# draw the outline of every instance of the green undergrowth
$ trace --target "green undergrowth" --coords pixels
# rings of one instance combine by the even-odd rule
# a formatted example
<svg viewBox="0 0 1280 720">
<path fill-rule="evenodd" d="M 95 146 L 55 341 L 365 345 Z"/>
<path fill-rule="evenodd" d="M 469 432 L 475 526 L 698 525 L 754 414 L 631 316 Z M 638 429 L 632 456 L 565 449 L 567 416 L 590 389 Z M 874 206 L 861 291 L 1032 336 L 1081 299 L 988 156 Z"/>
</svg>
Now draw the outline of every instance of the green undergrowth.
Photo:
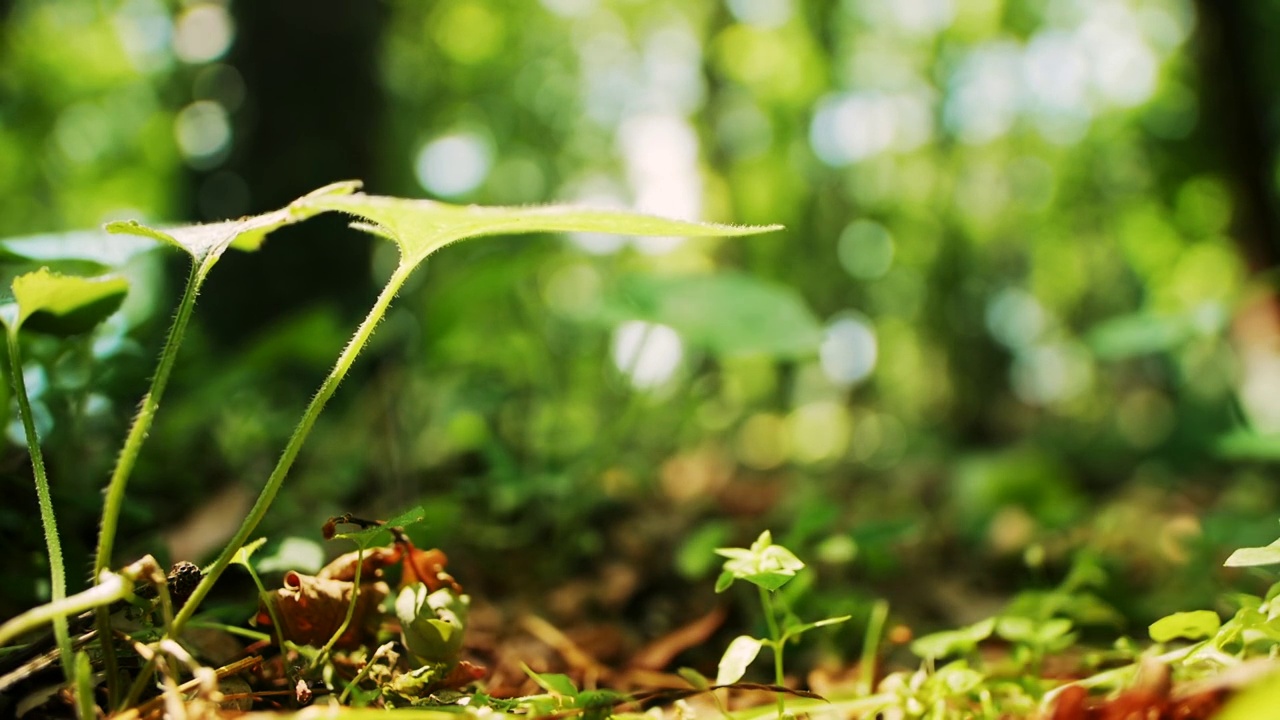
<svg viewBox="0 0 1280 720">
<path fill-rule="evenodd" d="M 368 344 L 400 291 L 426 259 L 452 243 L 487 236 L 555 232 L 731 237 L 776 229 L 674 221 L 622 211 L 566 207 L 472 207 L 363 194 L 349 182 L 327 186 L 270 213 L 212 224 L 166 228 L 125 221 L 106 226 L 120 243 L 100 240 L 34 248 L 18 243 L 3 247 L 8 294 L 0 308 L 7 339 L 7 368 L 22 437 L 29 452 L 49 568 L 49 600 L 0 623 L 0 663 L 19 658 L 20 672 L 56 672 L 47 701 L 50 714 L 89 719 L 116 712 L 139 718 L 184 703 L 215 714 L 226 700 L 220 677 L 245 670 L 238 666 L 209 667 L 186 642 L 185 629 L 200 627 L 241 635 L 279 664 L 294 695 L 279 706 L 318 705 L 295 711 L 298 717 L 382 718 L 390 706 L 405 718 L 500 714 L 592 718 L 662 714 L 746 719 L 800 714 L 944 719 L 1026 717 L 1049 712 L 1071 692 L 1098 704 L 1131 690 L 1151 665 L 1164 668 L 1173 684 L 1193 684 L 1259 667 L 1250 678 L 1265 677 L 1280 653 L 1280 582 L 1261 595 L 1236 594 L 1221 598 L 1220 608 L 1189 608 L 1154 621 L 1143 638 L 1122 637 L 1100 648 L 1081 640 L 1114 629 L 1119 612 L 1103 598 L 1104 572 L 1083 554 L 1056 588 L 1020 593 L 998 614 L 968 625 L 918 637 L 908 643 L 912 661 L 888 639 L 891 609 L 883 600 L 870 603 L 859 648 L 842 650 L 840 660 L 854 669 L 820 696 L 794 686 L 787 648 L 851 620 L 849 614 L 808 621 L 794 613 L 811 585 L 792 582 L 807 565 L 766 530 L 747 548 L 716 548 L 725 563 L 714 590 L 723 593 L 739 582 L 755 588 L 759 634 L 740 634 L 725 645 L 714 680 L 686 667 L 679 671 L 685 685 L 629 693 L 582 687 L 570 674 L 525 672 L 542 692 L 510 699 L 486 694 L 482 671 L 462 657 L 472 599 L 444 568 L 444 554 L 415 547 L 406 532 L 433 515 L 430 507 L 415 507 L 387 521 L 335 516 L 325 528 L 325 538 L 355 547 L 313 576 L 287 566 L 284 587 L 270 590 L 260 577 L 258 530 L 327 404 Z M 117 545 L 129 486 L 160 410 L 203 285 L 226 252 L 257 250 L 273 231 L 329 211 L 351 216 L 354 227 L 392 243 L 398 257 L 376 299 L 337 356 L 259 487 L 257 498 L 217 557 L 204 567 L 164 570 L 150 555 L 121 562 Z M 79 343 L 126 304 L 131 287 L 125 265 L 155 244 L 188 256 L 191 269 L 154 369 L 105 486 L 89 588 L 69 594 L 60 530 L 42 452 L 40 423 L 23 370 L 24 352 L 40 343 Z M 821 336 L 804 311 L 775 289 L 744 274 L 704 273 L 691 277 L 629 277 L 622 290 L 632 304 L 604 304 L 606 322 L 664 319 L 711 351 L 745 350 L 783 356 L 812 351 Z M 253 582 L 260 610 L 253 627 L 218 621 L 204 604 L 230 565 L 241 566 Z M 1244 717 L 1251 704 L 1280 703 L 1280 687 L 1273 680 L 1250 681 L 1226 717 Z M 1280 564 L 1279 540 L 1270 546 L 1239 549 L 1225 563 L 1236 568 Z M 745 680 L 755 667 L 768 665 L 769 684 Z M 705 305 L 727 308 L 720 314 L 679 312 Z M 776 332 L 763 332 L 753 321 L 772 316 Z M 15 709 L 16 697 L 0 695 L 0 713 Z M 767 699 L 738 707 L 746 692 Z M 612 437 L 606 447 L 617 450 L 627 438 Z M 50 659 L 38 669 L 28 657 Z"/>
<path fill-rule="evenodd" d="M 0 624 L 0 648 L 17 644 L 50 623 L 54 627 L 65 686 L 80 717 L 132 707 L 159 682 L 171 688 L 184 667 L 196 667 L 177 642 L 217 580 L 234 561 L 248 565 L 246 546 L 274 500 L 322 410 L 369 341 L 396 296 L 415 269 L 432 254 L 451 243 L 482 236 L 550 232 L 605 232 L 634 235 L 735 236 L 775 229 L 682 222 L 621 211 L 556 206 L 515 208 L 463 207 L 429 201 L 373 196 L 357 193 L 358 183 L 347 182 L 326 186 L 275 211 L 256 216 L 203 225 L 159 229 L 136 222 L 110 223 L 107 232 L 148 238 L 189 256 L 191 271 L 152 378 L 120 450 L 106 488 L 90 589 L 68 597 L 57 523 L 41 453 L 41 443 L 22 374 L 21 335 L 36 332 L 67 338 L 84 334 L 111 315 L 120 304 L 129 284 L 106 260 L 103 243 L 84 248 L 70 242 L 62 256 L 50 257 L 47 247 L 26 254 L 8 247 L 12 281 L 4 315 L 9 348 L 8 369 L 33 467 L 51 570 L 52 600 Z M 312 398 L 239 529 L 179 604 L 172 601 L 164 573 L 147 557 L 123 568 L 113 566 L 116 537 L 130 479 L 158 411 L 203 284 L 227 250 L 255 251 L 272 231 L 324 212 L 340 212 L 356 218 L 353 226 L 394 243 L 400 258 L 375 301 Z M 118 623 L 113 617 L 112 603 L 135 601 L 144 586 L 158 599 L 139 603 L 151 625 L 125 648 L 143 663 L 130 683 L 121 668 L 118 643 L 97 641 L 92 664 L 84 649 L 73 649 L 67 620 L 93 610 L 97 638 L 115 637 Z M 443 615 L 442 609 L 422 598 L 418 604 L 408 600 L 404 606 Z M 429 622 L 424 628 L 445 632 Z M 104 692 L 96 692 L 100 676 Z"/>
</svg>

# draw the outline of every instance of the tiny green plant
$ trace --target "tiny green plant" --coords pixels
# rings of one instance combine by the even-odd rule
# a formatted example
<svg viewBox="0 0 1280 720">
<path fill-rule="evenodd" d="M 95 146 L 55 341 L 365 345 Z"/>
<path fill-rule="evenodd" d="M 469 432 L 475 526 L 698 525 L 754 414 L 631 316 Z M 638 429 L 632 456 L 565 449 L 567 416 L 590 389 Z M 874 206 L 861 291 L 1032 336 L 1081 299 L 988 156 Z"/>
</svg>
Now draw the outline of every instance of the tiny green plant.
<svg viewBox="0 0 1280 720">
<path fill-rule="evenodd" d="M 851 616 L 834 617 L 808 623 L 802 622 L 790 612 L 776 592 L 794 578 L 805 566 L 789 549 L 773 543 L 770 531 L 764 530 L 749 548 L 718 548 L 716 553 L 726 558 L 723 570 L 716 583 L 716 592 L 725 592 L 737 579 L 756 585 L 769 635 L 766 639 L 742 634 L 731 641 L 718 666 L 716 685 L 729 685 L 740 680 L 763 647 L 770 647 L 774 658 L 775 684 L 780 687 L 785 683 L 784 648 L 789 641 L 812 629 L 847 622 Z M 779 718 L 786 713 L 785 694 L 780 691 L 777 695 L 777 707 Z"/>
</svg>

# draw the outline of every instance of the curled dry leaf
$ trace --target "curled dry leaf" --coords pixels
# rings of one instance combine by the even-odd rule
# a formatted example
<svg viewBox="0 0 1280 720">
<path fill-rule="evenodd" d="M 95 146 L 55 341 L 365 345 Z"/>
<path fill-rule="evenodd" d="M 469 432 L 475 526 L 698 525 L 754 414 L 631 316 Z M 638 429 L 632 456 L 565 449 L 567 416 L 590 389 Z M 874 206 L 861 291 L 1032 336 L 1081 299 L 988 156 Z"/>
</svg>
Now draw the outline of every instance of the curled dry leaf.
<svg viewBox="0 0 1280 720">
<path fill-rule="evenodd" d="M 299 644 L 317 646 L 324 645 L 340 627 L 346 615 L 355 587 L 354 582 L 306 575 L 291 571 L 285 575 L 284 586 L 271 595 L 269 601 L 274 603 L 282 626 L 280 632 L 283 638 Z M 385 582 L 362 583 L 351 624 L 336 643 L 337 647 L 349 648 L 357 646 L 375 631 L 379 621 L 378 606 L 390 592 Z M 265 608 L 261 608 L 255 620 L 262 626 L 270 625 L 271 617 Z"/>
</svg>

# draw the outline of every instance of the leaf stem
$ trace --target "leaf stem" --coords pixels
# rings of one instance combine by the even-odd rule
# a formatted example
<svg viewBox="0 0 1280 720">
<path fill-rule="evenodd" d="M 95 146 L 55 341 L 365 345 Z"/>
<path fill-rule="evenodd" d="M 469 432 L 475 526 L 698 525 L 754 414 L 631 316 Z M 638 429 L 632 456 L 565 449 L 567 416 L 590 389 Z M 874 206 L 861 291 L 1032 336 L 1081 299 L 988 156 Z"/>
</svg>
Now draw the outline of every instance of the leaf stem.
<svg viewBox="0 0 1280 720">
<path fill-rule="evenodd" d="M 10 328 L 6 333 L 11 381 L 13 385 L 31 461 L 36 487 L 38 503 L 49 557 L 51 588 L 51 605 L 66 599 L 66 580 L 64 562 L 48 480 L 24 379 L 17 328 Z M 76 676 L 71 642 L 66 617 L 61 615 L 53 617 L 53 627 L 64 675 L 68 683 L 73 683 Z"/>
<path fill-rule="evenodd" d="M 152 425 L 191 316 L 199 290 L 205 278 L 217 259 L 217 255 L 210 255 L 198 262 L 193 262 L 183 295 L 177 308 L 150 387 L 141 402 L 122 447 L 107 487 L 101 519 L 98 544 L 94 562 L 93 575 L 97 579 L 110 564 L 121 511 L 129 478 Z M 119 678 L 110 624 L 110 612 L 103 606 L 95 612 L 95 623 L 102 641 L 103 661 L 110 706 L 114 706 L 118 698 Z"/>
<path fill-rule="evenodd" d="M 179 304 L 149 389 L 142 401 L 123 445 L 107 487 L 93 572 L 96 578 L 110 563 L 120 514 L 129 477 L 135 465 L 141 448 L 151 427 L 194 307 L 197 294 L 213 262 L 207 259 L 199 264 L 193 263 L 183 296 Z"/>
<path fill-rule="evenodd" d="M 365 548 L 363 544 L 358 544 L 355 569 L 351 597 L 343 621 L 327 642 L 320 650 L 312 662 L 311 667 L 314 671 L 331 652 L 335 644 L 347 631 L 353 618 L 358 602 L 361 589 L 361 575 L 363 563 L 363 555 Z"/>
<path fill-rule="evenodd" d="M 301 417 L 281 456 L 245 520 L 197 586 L 184 606 L 175 617 L 166 634 L 168 638 L 176 638 L 238 551 L 263 519 L 321 412 L 384 316 L 392 300 L 414 269 L 412 263 L 402 262 L 392 274 L 366 317 L 361 323 Z"/>
<path fill-rule="evenodd" d="M 757 585 L 771 640 L 770 645 L 773 651 L 775 663 L 775 684 L 780 687 L 784 685 L 784 674 L 783 645 L 785 640 L 781 635 L 774 609 L 771 593 L 762 586 Z M 785 713 L 785 702 L 783 693 L 777 693 L 777 705 L 778 717 L 782 718 Z"/>
</svg>

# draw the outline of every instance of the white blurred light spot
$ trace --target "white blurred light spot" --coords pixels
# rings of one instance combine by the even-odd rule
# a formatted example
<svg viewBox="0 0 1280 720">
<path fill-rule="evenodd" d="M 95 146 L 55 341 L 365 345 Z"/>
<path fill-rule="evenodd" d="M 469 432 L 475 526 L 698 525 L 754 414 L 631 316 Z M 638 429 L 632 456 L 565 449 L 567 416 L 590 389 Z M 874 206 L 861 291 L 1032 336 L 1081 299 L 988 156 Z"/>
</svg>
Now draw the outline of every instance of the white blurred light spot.
<svg viewBox="0 0 1280 720">
<path fill-rule="evenodd" d="M 669 24 L 661 27 L 649 35 L 644 42 L 643 61 L 645 80 L 644 103 L 649 107 L 682 114 L 689 114 L 699 109 L 703 103 L 705 95 L 705 83 L 702 64 L 703 50 L 699 39 L 686 24 Z"/>
<path fill-rule="evenodd" d="M 181 110 L 175 118 L 174 125 L 175 138 L 181 152 L 190 163 L 206 167 L 209 161 L 215 161 L 229 149 L 232 133 L 229 118 L 224 108 L 217 102 L 202 100 L 190 104 Z"/>
<path fill-rule="evenodd" d="M 683 357 L 683 343 L 675 330 L 665 325 L 640 321 L 628 321 L 617 327 L 614 333 L 612 344 L 612 357 L 615 365 L 620 371 L 629 376 L 631 382 L 635 387 L 643 389 L 659 386 L 672 377 Z"/>
<path fill-rule="evenodd" d="M 173 49 L 178 58 L 189 63 L 201 63 L 218 59 L 229 49 L 234 37 L 234 22 L 227 9 L 221 5 L 209 3 L 194 4 L 177 19 L 173 37 Z"/>
<path fill-rule="evenodd" d="M 740 22 L 763 28 L 776 28 L 785 24 L 794 14 L 793 0 L 728 0 L 728 7 L 734 18 Z"/>
<path fill-rule="evenodd" d="M 698 140 L 693 129 L 685 119 L 676 115 L 640 115 L 626 120 L 619 129 L 618 138 L 627 166 L 628 178 L 636 193 L 636 206 L 638 210 L 686 219 L 697 219 L 701 209 L 701 183 L 697 171 Z"/>
<path fill-rule="evenodd" d="M 1010 130 L 1017 115 L 1020 96 L 1021 53 L 1014 43 L 1006 41 L 984 44 L 972 51 L 961 61 L 955 74 L 951 79 L 943 114 L 945 122 L 962 141 L 973 144 L 980 144 L 996 139 Z"/>
<path fill-rule="evenodd" d="M 546 8 L 555 14 L 565 17 L 579 17 L 585 15 L 596 8 L 598 4 L 598 0 L 541 0 L 541 4 Z"/>
<path fill-rule="evenodd" d="M 1157 58 L 1144 39 L 1136 17 L 1124 5 L 1114 4 L 1099 5 L 1079 30 L 1081 40 L 1087 47 L 1088 56 L 1092 61 L 1093 79 L 1098 90 L 1108 99 L 1121 106 L 1133 106 L 1148 100 L 1155 91 L 1157 76 Z"/>
<path fill-rule="evenodd" d="M 861 317 L 845 316 L 830 323 L 826 329 L 819 353 L 821 367 L 829 379 L 842 386 L 851 386 L 867 378 L 876 367 L 878 348 L 873 327 Z"/>
<path fill-rule="evenodd" d="M 172 58 L 170 52 L 173 27 L 168 10 L 157 0 L 127 0 L 117 10 L 114 19 L 115 30 L 123 49 L 137 68 L 145 72 L 163 70 L 171 64 Z"/>
<path fill-rule="evenodd" d="M 1087 115 L 1090 111 L 1089 93 L 1089 61 L 1086 50 L 1073 34 L 1057 30 L 1050 30 L 1037 33 L 1026 48 L 1024 58 L 1024 75 L 1028 92 L 1033 103 L 1044 108 L 1047 112 L 1064 112 Z"/>
<path fill-rule="evenodd" d="M 458 132 L 437 138 L 422 147 L 415 160 L 415 174 L 421 186 L 429 192 L 439 196 L 452 197 L 465 194 L 478 188 L 487 176 L 491 167 L 492 157 L 487 143 L 472 133 Z"/>
<path fill-rule="evenodd" d="M 908 34 L 919 36 L 931 36 L 949 27 L 954 18 L 955 11 L 952 0 L 887 0 L 887 5 L 898 27 Z"/>
<path fill-rule="evenodd" d="M 1087 390 L 1093 379 L 1093 367 L 1088 351 L 1075 343 L 1062 342 L 1035 346 L 1017 355 L 1010 371 L 1013 390 L 1020 399 L 1032 405 L 1044 405 L 1071 400 Z"/>
<path fill-rule="evenodd" d="M 628 180 L 635 194 L 635 206 L 637 210 L 669 217 L 693 220 L 700 218 L 702 185 L 697 165 L 698 141 L 693 129 L 684 118 L 673 114 L 649 114 L 627 119 L 618 130 L 618 140 L 626 163 Z M 659 254 L 670 252 L 684 243 L 684 238 L 638 238 L 633 243 L 642 253 Z"/>
<path fill-rule="evenodd" d="M 822 161 L 831 166 L 845 165 L 877 154 L 889 148 L 893 142 L 895 132 L 893 107 L 881 94 L 873 93 L 852 93 L 836 96 L 829 96 L 819 101 L 810 130 L 810 140 L 815 152 Z"/>
<path fill-rule="evenodd" d="M 1007 348 L 1016 349 L 1026 347 L 1036 342 L 1048 327 L 1048 318 L 1042 306 L 1034 296 L 1023 290 L 1015 288 L 1008 288 L 999 292 L 988 304 L 985 315 L 986 325 L 992 336 Z"/>
</svg>

